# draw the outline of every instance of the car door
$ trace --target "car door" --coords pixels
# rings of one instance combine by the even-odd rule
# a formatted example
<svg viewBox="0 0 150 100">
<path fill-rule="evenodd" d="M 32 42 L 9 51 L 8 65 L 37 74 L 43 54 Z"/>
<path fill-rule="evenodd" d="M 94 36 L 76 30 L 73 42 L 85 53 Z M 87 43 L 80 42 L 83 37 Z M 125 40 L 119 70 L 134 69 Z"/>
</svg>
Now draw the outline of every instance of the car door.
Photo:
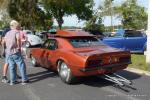
<svg viewBox="0 0 150 100">
<path fill-rule="evenodd" d="M 122 35 L 118 34 L 114 34 L 116 35 L 113 37 L 109 37 L 105 38 L 101 41 L 103 41 L 103 43 L 115 48 L 124 49 L 124 40 L 125 42 L 124 38 L 125 39 Z"/>
<path fill-rule="evenodd" d="M 53 69 L 54 67 L 55 57 L 57 54 L 56 55 L 57 45 L 57 41 L 54 39 L 49 39 L 48 42 L 48 46 L 47 46 L 42 58 L 43 60 L 43 65 L 46 69 L 47 68 Z"/>
<path fill-rule="evenodd" d="M 125 39 L 125 46 L 126 50 L 130 50 L 131 52 L 142 51 L 145 44 L 146 39 L 145 38 L 141 32 L 139 31 L 128 31 L 130 32 L 126 32 L 124 35 Z"/>
<path fill-rule="evenodd" d="M 44 57 L 46 52 L 47 52 L 47 49 L 49 45 L 49 41 L 45 41 L 45 43 L 40 47 L 42 48 L 36 48 L 36 50 L 34 50 L 33 54 L 36 53 L 36 57 L 35 57 L 39 64 L 44 67 L 45 63 L 45 60 L 42 58 Z"/>
</svg>

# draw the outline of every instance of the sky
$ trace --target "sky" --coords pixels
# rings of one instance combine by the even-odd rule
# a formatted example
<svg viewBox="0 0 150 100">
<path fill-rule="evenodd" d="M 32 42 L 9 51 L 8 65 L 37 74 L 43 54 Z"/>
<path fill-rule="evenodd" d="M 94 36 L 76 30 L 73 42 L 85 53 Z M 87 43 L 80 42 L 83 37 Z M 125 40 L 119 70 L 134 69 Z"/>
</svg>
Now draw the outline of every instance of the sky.
<svg viewBox="0 0 150 100">
<path fill-rule="evenodd" d="M 74 15 L 73 16 L 69 16 L 62 18 L 64 19 L 64 23 L 63 26 L 75 26 L 82 27 L 86 24 L 83 23 L 86 21 L 79 21 L 77 17 Z M 146 8 L 148 7 L 148 0 L 138 0 L 138 4 Z M 106 26 L 110 26 L 111 24 L 111 22 L 110 17 L 105 17 L 103 20 L 103 24 Z M 120 23 L 122 22 L 118 19 L 114 17 L 113 20 L 114 25 L 122 24 Z M 96 9 L 99 5 L 101 0 L 94 0 L 95 4 L 94 9 Z M 121 4 L 121 2 L 125 1 L 123 0 L 114 0 L 113 3 L 115 4 L 119 4 L 117 5 Z M 54 21 L 54 25 L 58 25 L 56 21 Z"/>
</svg>

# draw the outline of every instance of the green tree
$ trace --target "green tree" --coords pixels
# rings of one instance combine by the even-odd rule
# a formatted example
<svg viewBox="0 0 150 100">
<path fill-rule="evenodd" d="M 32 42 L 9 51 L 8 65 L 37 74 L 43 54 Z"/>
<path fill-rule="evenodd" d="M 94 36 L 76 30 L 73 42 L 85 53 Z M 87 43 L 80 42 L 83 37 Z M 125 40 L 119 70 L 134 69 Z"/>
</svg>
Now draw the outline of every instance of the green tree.
<svg viewBox="0 0 150 100">
<path fill-rule="evenodd" d="M 0 2 L 0 11 L 2 19 L 2 22 L 4 25 L 9 22 L 10 17 L 17 20 L 23 25 L 27 28 L 31 29 L 35 28 L 39 28 L 46 29 L 48 25 L 49 26 L 52 26 L 53 22 L 51 15 L 51 14 L 48 13 L 41 9 L 43 8 L 40 7 L 40 3 L 39 5 L 38 0 L 0 0 L 1 4 Z"/>
<path fill-rule="evenodd" d="M 101 13 L 100 13 L 97 11 L 95 11 L 95 12 L 90 20 L 86 22 L 86 25 L 84 29 L 87 31 L 89 31 L 93 34 L 97 35 L 101 35 L 101 34 L 104 30 L 104 25 L 102 23 L 102 18 Z"/>
<path fill-rule="evenodd" d="M 10 21 L 10 19 L 9 15 L 7 11 L 7 7 L 8 7 L 9 0 L 0 0 L 0 24 L 2 25 L 0 25 L 2 29 L 4 26 L 8 26 Z"/>
<path fill-rule="evenodd" d="M 131 29 L 131 28 L 134 29 L 146 29 L 147 23 L 147 17 L 148 17 L 144 7 L 142 7 L 137 4 L 137 0 L 129 0 L 125 1 L 121 6 L 115 8 L 115 9 L 118 13 L 120 19 L 121 17 L 122 23 L 124 28 Z"/>
<path fill-rule="evenodd" d="M 9 1 L 10 0 L 0 0 L 0 11 L 2 11 L 2 10 L 7 8 Z"/>
<path fill-rule="evenodd" d="M 2 14 L 1 18 L 0 22 L 1 20 L 1 27 L 9 26 L 9 22 L 11 21 L 11 18 L 10 18 L 8 13 L 3 11 L 4 12 L 0 14 Z M 5 9 L 5 11 L 6 11 L 6 10 Z"/>
<path fill-rule="evenodd" d="M 38 3 L 38 0 L 10 0 L 9 4 L 8 5 L 8 11 L 11 18 L 14 19 L 18 20 L 19 22 L 27 28 L 33 30 L 34 30 L 34 27 L 46 27 L 46 26 L 48 23 L 47 21 L 52 19 L 51 15 L 43 11 L 40 7 Z M 50 23 L 48 24 L 52 25 L 52 23 Z"/>
<path fill-rule="evenodd" d="M 79 19 L 84 20 L 88 20 L 92 15 L 93 0 L 41 0 L 41 4 L 42 2 L 44 9 L 47 11 L 45 12 L 51 13 L 54 18 L 55 18 L 58 23 L 60 29 L 61 29 L 63 22 L 63 18 L 64 16 L 68 16 L 74 14 L 76 14 Z"/>
</svg>

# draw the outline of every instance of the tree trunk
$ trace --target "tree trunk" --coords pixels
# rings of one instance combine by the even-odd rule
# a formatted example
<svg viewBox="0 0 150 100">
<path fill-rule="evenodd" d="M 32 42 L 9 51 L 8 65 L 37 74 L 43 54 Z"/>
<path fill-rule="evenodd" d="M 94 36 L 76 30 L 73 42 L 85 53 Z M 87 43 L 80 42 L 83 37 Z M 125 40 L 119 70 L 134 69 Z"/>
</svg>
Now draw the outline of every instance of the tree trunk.
<svg viewBox="0 0 150 100">
<path fill-rule="evenodd" d="M 62 24 L 58 22 L 59 29 L 61 30 L 62 28 Z"/>
<path fill-rule="evenodd" d="M 63 17 L 59 17 L 57 20 L 60 31 L 62 29 L 63 19 Z"/>
</svg>

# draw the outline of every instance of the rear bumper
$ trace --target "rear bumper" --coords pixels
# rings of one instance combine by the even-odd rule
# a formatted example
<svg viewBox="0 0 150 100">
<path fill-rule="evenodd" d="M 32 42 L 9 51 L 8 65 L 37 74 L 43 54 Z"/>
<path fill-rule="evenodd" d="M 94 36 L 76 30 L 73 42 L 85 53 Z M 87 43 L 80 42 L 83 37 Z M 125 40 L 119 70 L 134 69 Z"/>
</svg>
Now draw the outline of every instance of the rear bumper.
<svg viewBox="0 0 150 100">
<path fill-rule="evenodd" d="M 88 72 L 98 70 L 104 70 L 109 71 L 114 68 L 118 66 L 122 66 L 127 65 L 132 63 L 130 62 L 126 62 L 122 63 L 116 64 L 105 65 L 97 67 L 91 68 L 84 68 L 79 70 L 82 72 Z"/>
</svg>

